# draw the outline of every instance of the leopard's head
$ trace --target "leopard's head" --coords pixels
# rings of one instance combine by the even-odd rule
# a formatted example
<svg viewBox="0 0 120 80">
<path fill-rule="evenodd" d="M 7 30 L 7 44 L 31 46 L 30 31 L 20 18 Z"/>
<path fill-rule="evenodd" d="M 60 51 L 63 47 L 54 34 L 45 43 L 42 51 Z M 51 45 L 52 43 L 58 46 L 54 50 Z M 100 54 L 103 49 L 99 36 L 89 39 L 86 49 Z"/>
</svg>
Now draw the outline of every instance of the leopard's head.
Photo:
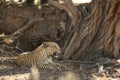
<svg viewBox="0 0 120 80">
<path fill-rule="evenodd" d="M 56 56 L 59 54 L 60 54 L 61 50 L 61 49 L 57 43 L 53 42 L 44 42 L 42 45 L 49 54 L 47 55 L 49 56 L 53 56 L 51 57 Z"/>
</svg>

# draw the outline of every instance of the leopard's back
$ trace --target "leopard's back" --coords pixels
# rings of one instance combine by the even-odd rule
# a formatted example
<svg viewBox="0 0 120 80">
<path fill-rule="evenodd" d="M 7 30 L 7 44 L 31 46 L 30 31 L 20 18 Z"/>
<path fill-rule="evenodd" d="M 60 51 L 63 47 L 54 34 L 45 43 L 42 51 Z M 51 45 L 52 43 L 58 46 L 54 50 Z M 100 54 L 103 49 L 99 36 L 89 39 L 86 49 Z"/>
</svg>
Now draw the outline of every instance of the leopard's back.
<svg viewBox="0 0 120 80">
<path fill-rule="evenodd" d="M 26 53 L 25 51 L 26 54 L 23 53 L 17 57 L 16 62 L 18 66 L 26 66 L 30 67 L 30 66 L 34 65 L 35 61 L 33 56 L 32 58 L 29 52 Z"/>
</svg>

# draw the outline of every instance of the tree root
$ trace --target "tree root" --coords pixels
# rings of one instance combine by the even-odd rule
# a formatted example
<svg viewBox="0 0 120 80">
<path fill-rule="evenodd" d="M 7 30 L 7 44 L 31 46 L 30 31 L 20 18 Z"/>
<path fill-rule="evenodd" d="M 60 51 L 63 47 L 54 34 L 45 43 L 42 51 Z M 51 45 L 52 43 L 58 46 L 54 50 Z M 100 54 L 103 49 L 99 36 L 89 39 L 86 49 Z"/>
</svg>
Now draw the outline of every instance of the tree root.
<svg viewBox="0 0 120 80">
<path fill-rule="evenodd" d="M 60 9 L 64 9 L 68 14 L 71 20 L 71 22 L 73 25 L 74 27 L 75 25 L 79 18 L 80 14 L 80 13 L 76 7 L 74 6 L 72 1 L 70 0 L 63 0 L 64 2 L 64 4 L 61 4 L 52 0 L 49 0 L 49 4 L 50 4 Z"/>
</svg>

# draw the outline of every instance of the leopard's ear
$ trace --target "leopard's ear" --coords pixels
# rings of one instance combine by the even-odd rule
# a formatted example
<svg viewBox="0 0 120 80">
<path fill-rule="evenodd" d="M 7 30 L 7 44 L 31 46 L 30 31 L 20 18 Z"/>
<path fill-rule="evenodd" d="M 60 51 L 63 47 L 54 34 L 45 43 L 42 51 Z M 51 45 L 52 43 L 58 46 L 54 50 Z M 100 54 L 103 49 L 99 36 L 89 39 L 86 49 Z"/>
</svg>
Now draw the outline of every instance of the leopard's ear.
<svg viewBox="0 0 120 80">
<path fill-rule="evenodd" d="M 47 48 L 49 46 L 46 41 L 45 43 L 44 41 L 43 46 L 45 48 Z"/>
</svg>

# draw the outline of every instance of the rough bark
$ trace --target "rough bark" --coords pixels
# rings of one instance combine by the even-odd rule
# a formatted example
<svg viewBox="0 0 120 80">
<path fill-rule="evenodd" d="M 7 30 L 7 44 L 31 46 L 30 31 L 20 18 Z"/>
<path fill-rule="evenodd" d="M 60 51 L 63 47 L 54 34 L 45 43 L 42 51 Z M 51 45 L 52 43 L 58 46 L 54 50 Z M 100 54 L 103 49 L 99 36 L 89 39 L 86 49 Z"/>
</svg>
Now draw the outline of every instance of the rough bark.
<svg viewBox="0 0 120 80">
<path fill-rule="evenodd" d="M 73 30 L 73 29 L 70 31 L 72 35 L 73 36 L 69 35 L 68 37 L 66 36 L 68 39 L 66 41 L 66 45 L 64 45 L 63 54 L 63 59 L 70 59 L 81 60 L 85 58 L 86 56 L 87 58 L 91 56 L 91 57 L 96 55 L 103 56 L 103 54 L 108 57 L 120 58 L 120 25 L 120 1 L 118 0 L 94 0 L 91 4 L 91 10 L 92 8 L 91 14 L 83 18 L 79 21 L 78 22 L 79 26 L 77 25 L 74 26 L 74 28 L 77 27 L 77 29 Z M 100 53 L 99 51 L 100 49 Z"/>
</svg>

